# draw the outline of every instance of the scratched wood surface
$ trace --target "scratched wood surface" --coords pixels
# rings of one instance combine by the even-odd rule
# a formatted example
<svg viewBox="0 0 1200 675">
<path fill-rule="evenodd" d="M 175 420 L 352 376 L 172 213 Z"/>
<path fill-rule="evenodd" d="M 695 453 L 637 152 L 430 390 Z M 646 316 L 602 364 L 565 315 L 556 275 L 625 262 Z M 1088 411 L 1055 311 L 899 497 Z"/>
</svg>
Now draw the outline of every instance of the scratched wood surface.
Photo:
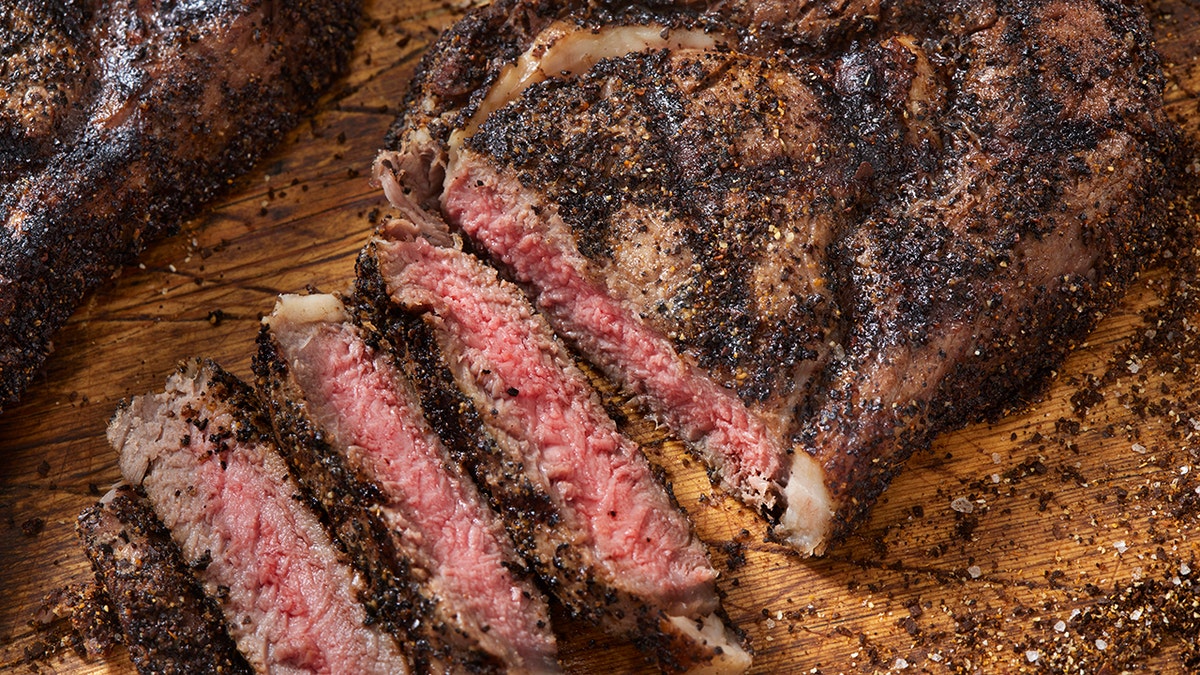
<svg viewBox="0 0 1200 675">
<path fill-rule="evenodd" d="M 1200 553 L 1200 383 L 1194 374 L 1200 302 L 1188 296 L 1188 265 L 1195 253 L 1184 246 L 1170 263 L 1148 273 L 1064 366 L 1050 387 L 1018 414 L 943 435 L 931 451 L 914 458 L 855 536 L 820 560 L 800 560 L 765 539 L 762 523 L 710 487 L 700 466 L 647 424 L 632 421 L 630 430 L 667 470 L 677 495 L 712 551 L 730 619 L 746 633 L 756 653 L 754 672 L 1020 672 L 1081 661 L 1146 672 L 1184 672 L 1196 624 L 1186 620 Z M 30 661 L 42 642 L 30 623 L 45 593 L 91 575 L 73 532 L 74 517 L 119 477 L 114 457 L 104 438 L 104 426 L 119 399 L 158 388 L 178 359 L 205 354 L 246 377 L 259 317 L 271 308 L 275 294 L 304 288 L 339 289 L 351 278 L 354 256 L 387 206 L 366 175 L 422 49 L 464 8 L 427 0 L 370 0 L 352 69 L 331 91 L 317 113 L 223 198 L 90 298 L 56 340 L 56 350 L 21 405 L 0 416 L 0 671 L 74 673 L 133 672 L 123 652 L 90 664 L 68 651 Z M 1200 131 L 1200 13 L 1192 1 L 1162 0 L 1151 8 L 1160 48 L 1168 62 L 1170 110 L 1188 135 Z M 571 673 L 635 672 L 647 669 L 637 651 L 584 625 L 558 618 L 563 662 Z"/>
</svg>

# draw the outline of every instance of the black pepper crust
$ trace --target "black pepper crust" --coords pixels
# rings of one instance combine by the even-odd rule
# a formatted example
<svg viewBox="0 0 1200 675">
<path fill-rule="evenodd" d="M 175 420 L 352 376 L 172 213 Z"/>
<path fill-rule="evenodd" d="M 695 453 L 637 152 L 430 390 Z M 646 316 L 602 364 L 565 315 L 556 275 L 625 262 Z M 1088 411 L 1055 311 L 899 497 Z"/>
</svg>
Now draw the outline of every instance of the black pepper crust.
<svg viewBox="0 0 1200 675">
<path fill-rule="evenodd" d="M 544 222 L 557 218 L 588 262 L 586 271 L 769 422 L 793 452 L 809 452 L 821 463 L 837 510 L 834 538 L 850 531 L 914 450 L 927 446 L 934 434 L 1027 402 L 1135 277 L 1165 236 L 1163 212 L 1181 168 L 1178 136 L 1162 112 L 1162 70 L 1141 8 L 1112 0 L 892 0 L 861 12 L 855 2 L 816 39 L 794 40 L 737 12 L 738 3 L 673 10 L 654 2 L 649 14 L 625 13 L 671 27 L 714 25 L 737 39 L 706 54 L 653 52 L 610 59 L 583 74 L 548 78 L 488 117 L 455 158 L 483 191 L 489 180 L 518 188 Z M 469 93 L 429 98 L 425 79 L 413 84 L 413 113 L 398 120 L 392 136 L 401 163 L 396 174 L 430 205 L 437 202 L 443 167 L 410 163 L 414 134 L 434 116 L 442 126 L 420 150 L 429 159 L 464 120 L 505 61 L 531 40 L 531 30 L 490 39 L 507 43 Z M 429 63 L 458 64 L 472 45 L 451 40 L 434 45 Z M 596 5 L 570 10 L 597 21 Z M 613 2 L 604 16 L 622 15 Z"/>
<path fill-rule="evenodd" d="M 357 23 L 359 0 L 306 0 L 291 3 L 262 0 L 211 0 L 201 3 L 83 0 L 71 4 L 49 0 L 19 0 L 0 15 L 0 45 L 8 64 L 0 78 L 0 222 L 0 410 L 13 405 L 50 352 L 53 333 L 65 322 L 84 293 L 106 280 L 151 241 L 177 229 L 180 219 L 209 201 L 289 129 L 347 62 Z"/>
<path fill-rule="evenodd" d="M 843 504 L 836 530 L 844 534 L 868 509 L 913 450 L 927 446 L 934 433 L 997 413 L 1035 397 L 1064 358 L 1116 301 L 1166 238 L 1166 206 L 1181 174 L 1179 141 L 1162 110 L 1163 75 L 1141 10 L 1116 2 L 1046 2 L 1019 0 L 985 5 L 990 20 L 980 29 L 947 13 L 938 28 L 955 37 L 938 56 L 949 65 L 953 97 L 941 122 L 944 150 L 926 188 L 873 213 L 831 248 L 836 294 L 848 328 L 845 359 L 830 369 L 825 405 L 801 435 L 801 445 L 821 459 L 833 497 Z"/>
<path fill-rule="evenodd" d="M 379 621 L 397 640 L 420 673 L 504 673 L 503 665 L 447 614 L 449 610 L 421 583 L 431 575 L 430 563 L 411 551 L 403 550 L 376 509 L 387 502 L 384 491 L 368 477 L 355 470 L 326 439 L 324 430 L 310 417 L 304 396 L 268 327 L 263 326 L 258 338 L 258 350 L 253 361 L 256 387 L 271 416 L 281 452 L 298 484 L 340 546 L 344 548 L 365 582 L 360 598 L 372 620 Z M 383 344 L 376 338 L 371 346 L 378 351 Z"/>
<path fill-rule="evenodd" d="M 391 301 L 371 242 L 358 257 L 355 294 L 351 301 L 362 324 L 375 327 L 381 343 L 394 355 L 396 364 L 417 386 L 426 418 L 444 442 L 453 460 L 457 461 L 473 479 L 503 523 L 530 572 L 571 615 L 630 638 L 642 652 L 654 657 L 663 672 L 681 672 L 710 662 L 714 655 L 671 624 L 663 610 L 622 589 L 602 570 L 589 549 L 574 542 L 574 526 L 564 521 L 551 496 L 532 483 L 519 460 L 509 455 L 490 435 L 483 417 L 457 385 L 430 326 L 419 312 L 406 312 Z"/>
<path fill-rule="evenodd" d="M 162 523 L 157 518 L 146 499 L 129 486 L 117 487 L 106 501 L 82 511 L 75 527 L 95 571 L 97 583 L 106 593 L 132 661 L 140 673 L 176 674 L 183 675 L 206 673 L 236 674 L 253 672 L 236 648 L 226 629 L 222 613 L 213 601 L 205 596 Z"/>
</svg>

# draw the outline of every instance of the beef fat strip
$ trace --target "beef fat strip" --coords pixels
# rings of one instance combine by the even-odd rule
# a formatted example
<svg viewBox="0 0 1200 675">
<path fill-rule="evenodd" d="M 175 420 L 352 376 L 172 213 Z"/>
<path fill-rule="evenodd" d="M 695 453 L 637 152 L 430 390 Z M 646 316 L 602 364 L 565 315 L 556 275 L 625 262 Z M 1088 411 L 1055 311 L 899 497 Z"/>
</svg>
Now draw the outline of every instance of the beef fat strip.
<svg viewBox="0 0 1200 675">
<path fill-rule="evenodd" d="M 148 502 L 127 485 L 112 489 L 96 505 L 85 510 L 78 518 L 76 529 L 94 569 L 97 582 L 104 591 L 132 661 L 140 673 L 183 675 L 252 673 L 225 628 L 225 619 L 214 601 L 204 594 L 165 527 L 157 518 Z"/>
<path fill-rule="evenodd" d="M 460 23 L 432 48 L 375 172 L 392 201 L 435 207 L 519 282 L 563 339 L 646 403 L 653 414 L 699 450 L 727 489 L 773 520 L 775 533 L 804 553 L 818 552 L 857 522 L 913 450 L 927 445 L 933 434 L 1001 408 L 1042 380 L 1115 300 L 1154 245 L 1162 203 L 1158 181 L 1173 174 L 1174 135 L 1162 112 L 1162 77 L 1144 18 L 1135 7 L 1095 0 L 1013 0 L 966 10 L 953 2 L 891 2 L 851 40 L 814 41 L 801 48 L 746 28 L 743 15 L 621 12 L 617 1 L 600 13 L 577 6 L 555 12 L 534 1 L 514 3 L 537 20 L 509 26 L 485 10 Z"/>
<path fill-rule="evenodd" d="M 51 350 L 51 338 L 88 290 L 110 278 L 116 268 L 209 200 L 277 141 L 347 62 L 359 13 L 359 0 L 301 0 L 297 2 L 264 2 L 257 0 L 136 1 L 132 0 L 19 0 L 5 3 L 0 20 L 0 50 L 6 62 L 0 77 L 0 231 L 0 411 L 14 404 Z"/>
<path fill-rule="evenodd" d="M 495 465 L 481 480 L 508 525 L 521 552 L 569 610 L 629 638 L 656 655 L 662 668 L 673 671 L 738 672 L 748 667 L 749 658 L 716 616 L 719 606 L 712 568 L 686 517 L 652 475 L 649 464 L 634 443 L 620 434 L 582 373 L 516 287 L 500 280 L 494 270 L 456 248 L 436 246 L 423 237 L 408 238 L 419 229 L 444 240 L 443 225 L 412 211 L 419 221 L 395 220 L 381 230 L 388 239 L 379 239 L 368 248 L 369 266 L 379 271 L 393 300 L 402 308 L 423 313 L 457 385 L 472 402 L 494 443 Z"/>
<path fill-rule="evenodd" d="M 355 598 L 360 581 L 340 555 L 314 513 L 309 510 L 273 441 L 270 425 L 250 387 L 208 361 L 191 360 L 169 378 L 163 393 L 135 397 L 118 410 L 107 431 L 126 481 L 143 490 L 208 595 L 218 599 L 231 635 L 255 672 L 312 673 L 408 673 L 408 664 L 391 637 L 377 625 L 367 625 L 365 611 Z"/>
<path fill-rule="evenodd" d="M 409 655 L 428 662 L 423 669 L 463 672 L 558 672 L 546 601 L 527 579 L 518 578 L 512 570 L 521 568 L 507 533 L 461 468 L 457 468 L 422 415 L 417 396 L 376 336 L 366 336 L 382 349 L 371 348 L 337 296 L 319 295 L 283 295 L 265 322 L 255 366 L 259 387 L 270 409 L 286 457 L 307 493 L 323 506 L 338 535 L 374 587 L 367 594 L 377 599 L 377 614 L 404 638 Z"/>
</svg>

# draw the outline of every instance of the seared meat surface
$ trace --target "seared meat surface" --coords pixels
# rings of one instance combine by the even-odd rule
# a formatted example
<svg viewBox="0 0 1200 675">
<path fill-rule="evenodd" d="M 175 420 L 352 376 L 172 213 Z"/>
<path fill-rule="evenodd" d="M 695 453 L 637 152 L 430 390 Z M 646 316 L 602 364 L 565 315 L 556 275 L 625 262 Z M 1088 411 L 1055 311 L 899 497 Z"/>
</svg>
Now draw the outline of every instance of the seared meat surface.
<svg viewBox="0 0 1200 675">
<path fill-rule="evenodd" d="M 451 30 L 429 55 L 376 172 L 397 203 L 403 193 L 436 208 L 525 287 L 558 333 L 611 377 L 629 388 L 715 467 L 726 487 L 777 523 L 776 533 L 804 552 L 819 551 L 861 517 L 910 453 L 939 431 L 1001 408 L 1036 387 L 1115 299 L 1156 243 L 1161 191 L 1174 170 L 1174 135 L 1161 110 L 1162 75 L 1139 9 L 1103 0 L 1012 0 L 979 4 L 894 2 L 867 9 L 851 4 L 819 12 L 739 3 L 634 9 L 614 3 L 561 9 L 519 0 L 483 10 Z"/>
<path fill-rule="evenodd" d="M 355 30 L 358 0 L 305 0 L 295 3 L 228 0 L 134 2 L 130 0 L 19 0 L 7 3 L 0 19 L 0 48 L 5 60 L 0 73 L 0 346 L 0 410 L 13 404 L 51 349 L 51 339 L 85 292 L 111 276 L 115 269 L 206 201 L 276 141 L 346 61 Z"/>
<path fill-rule="evenodd" d="M 205 596 L 168 532 L 144 497 L 127 485 L 114 488 L 95 505 L 85 510 L 77 520 L 76 529 L 94 569 L 98 586 L 105 590 L 105 602 L 118 622 L 123 641 L 138 672 L 179 675 L 198 674 L 237 674 L 253 672 L 237 649 L 225 626 L 225 619 L 213 600 Z"/>
</svg>

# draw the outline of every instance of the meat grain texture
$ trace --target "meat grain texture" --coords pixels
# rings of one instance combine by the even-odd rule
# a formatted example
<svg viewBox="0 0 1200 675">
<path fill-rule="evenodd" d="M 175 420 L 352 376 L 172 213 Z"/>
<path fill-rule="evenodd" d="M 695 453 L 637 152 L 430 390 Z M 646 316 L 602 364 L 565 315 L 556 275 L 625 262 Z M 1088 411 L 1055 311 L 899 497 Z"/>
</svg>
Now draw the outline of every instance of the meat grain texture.
<svg viewBox="0 0 1200 675">
<path fill-rule="evenodd" d="M 0 20 L 0 50 L 6 61 L 0 72 L 0 326 L 0 410 L 11 407 L 52 350 L 52 338 L 87 291 L 106 280 L 151 241 L 171 231 L 246 169 L 289 129 L 348 60 L 359 12 L 359 0 L 305 0 L 293 3 L 216 0 L 197 2 L 110 0 L 19 0 L 6 4 Z"/>
<path fill-rule="evenodd" d="M 1162 110 L 1163 76 L 1140 8 L 1106 0 L 844 3 L 835 8 L 781 3 L 573 4 L 508 0 L 477 11 L 451 29 L 429 52 L 375 172 L 395 203 L 410 199 L 437 210 L 524 287 L 558 333 L 707 459 L 724 487 L 771 520 L 776 536 L 805 553 L 819 552 L 858 523 L 910 454 L 941 431 L 1001 410 L 1031 395 L 1121 293 L 1159 243 L 1163 199 L 1176 173 L 1177 139 Z"/>
<path fill-rule="evenodd" d="M 546 599 L 534 586 L 505 531 L 466 473 L 426 422 L 419 399 L 400 367 L 404 353 L 367 326 L 356 325 L 340 299 L 331 295 L 282 295 L 260 334 L 255 367 L 258 387 L 271 414 L 283 453 L 303 489 L 318 505 L 365 579 L 368 610 L 401 640 L 409 657 L 427 672 L 559 673 Z"/>
<path fill-rule="evenodd" d="M 197 359 L 186 362 L 168 380 L 164 392 L 132 398 L 114 417 L 107 435 L 120 456 L 121 473 L 132 486 L 142 489 L 209 597 L 217 599 L 232 637 L 254 672 L 309 673 L 409 673 L 408 662 L 390 635 L 369 620 L 357 597 L 361 583 L 304 499 L 277 449 L 268 420 L 251 388 L 212 362 Z"/>
<path fill-rule="evenodd" d="M 451 245 L 437 246 L 429 240 L 448 240 L 444 225 L 409 205 L 410 220 L 391 221 L 360 259 L 360 288 L 377 308 L 390 302 L 412 315 L 400 335 L 433 348 L 421 369 L 420 385 L 431 392 L 431 407 L 442 421 L 457 415 L 459 430 L 449 433 L 453 443 L 468 442 L 465 452 L 474 454 L 472 471 L 534 571 L 568 611 L 632 641 L 657 660 L 664 672 L 743 672 L 751 659 L 721 619 L 714 571 L 686 516 L 655 477 L 641 450 L 619 431 L 585 378 L 519 290 L 498 278 L 496 271 Z M 406 322 L 384 319 L 379 322 L 397 329 Z M 436 401 L 438 390 L 457 392 Z"/>
</svg>

